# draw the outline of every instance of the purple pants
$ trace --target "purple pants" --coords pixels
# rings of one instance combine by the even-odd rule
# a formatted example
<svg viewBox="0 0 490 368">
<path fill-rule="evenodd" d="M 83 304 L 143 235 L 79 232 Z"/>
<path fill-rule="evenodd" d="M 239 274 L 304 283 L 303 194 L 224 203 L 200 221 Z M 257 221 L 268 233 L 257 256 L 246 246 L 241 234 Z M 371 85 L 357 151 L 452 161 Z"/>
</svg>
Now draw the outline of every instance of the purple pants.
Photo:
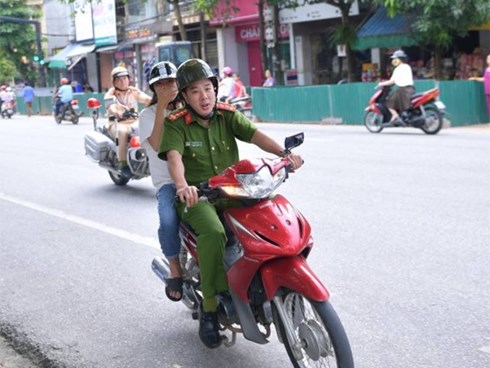
<svg viewBox="0 0 490 368">
<path fill-rule="evenodd" d="M 487 114 L 490 118 L 490 94 L 486 94 L 485 96 L 486 98 Z"/>
</svg>

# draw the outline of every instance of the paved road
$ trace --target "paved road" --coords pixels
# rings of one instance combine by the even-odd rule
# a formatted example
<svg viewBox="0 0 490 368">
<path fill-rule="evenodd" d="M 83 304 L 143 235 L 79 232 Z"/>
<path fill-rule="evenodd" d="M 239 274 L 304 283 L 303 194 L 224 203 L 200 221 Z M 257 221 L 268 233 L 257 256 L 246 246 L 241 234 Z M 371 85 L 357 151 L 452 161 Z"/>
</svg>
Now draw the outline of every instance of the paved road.
<svg viewBox="0 0 490 368">
<path fill-rule="evenodd" d="M 309 262 L 332 291 L 332 301 L 344 324 L 351 342 L 357 367 L 485 368 L 490 366 L 490 271 L 488 267 L 490 228 L 490 131 L 489 127 L 452 128 L 432 137 L 413 129 L 388 130 L 374 136 L 361 127 L 299 126 L 292 124 L 260 124 L 264 130 L 278 139 L 301 130 L 305 130 L 306 142 L 299 150 L 305 159 L 305 167 L 283 187 L 282 192 L 293 201 L 311 222 L 316 243 Z M 83 157 L 82 140 L 92 123 L 84 118 L 77 127 L 67 123 L 58 126 L 48 117 L 27 119 L 17 116 L 11 121 L 0 121 L 0 169 L 4 174 L 0 182 L 0 329 L 23 352 L 27 348 L 48 367 L 207 367 L 220 366 L 281 368 L 289 365 L 283 349 L 275 340 L 265 346 L 257 346 L 239 338 L 236 347 L 211 352 L 202 347 L 196 335 L 196 324 L 182 307 L 165 299 L 161 285 L 149 269 L 149 260 L 159 253 L 155 239 L 156 217 L 153 193 L 149 180 L 134 182 L 124 188 L 116 188 L 105 173 Z M 256 151 L 244 145 L 245 155 L 255 155 Z M 11 355 L 2 364 L 15 361 Z"/>
</svg>

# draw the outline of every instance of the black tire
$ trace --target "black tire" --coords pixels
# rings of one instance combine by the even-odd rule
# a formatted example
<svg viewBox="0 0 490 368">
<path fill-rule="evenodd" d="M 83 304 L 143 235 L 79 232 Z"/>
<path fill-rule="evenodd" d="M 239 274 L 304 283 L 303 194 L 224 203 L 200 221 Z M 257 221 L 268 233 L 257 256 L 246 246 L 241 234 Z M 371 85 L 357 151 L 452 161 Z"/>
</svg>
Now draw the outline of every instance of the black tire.
<svg viewBox="0 0 490 368">
<path fill-rule="evenodd" d="M 426 106 L 425 108 L 426 118 L 426 122 L 421 128 L 426 134 L 435 135 L 440 131 L 443 126 L 443 118 L 441 112 L 434 106 Z"/>
<path fill-rule="evenodd" d="M 279 332 L 289 357 L 294 367 L 298 368 L 309 367 L 323 367 L 354 368 L 354 362 L 349 342 L 342 324 L 335 311 L 329 302 L 319 302 L 311 301 L 299 294 L 291 292 L 284 297 L 284 301 L 287 317 L 293 326 L 296 336 L 302 341 L 302 346 L 301 350 L 303 358 L 299 360 L 295 357 L 290 344 L 286 336 L 283 322 L 279 320 Z"/>
<path fill-rule="evenodd" d="M 124 186 L 128 183 L 130 179 L 123 176 L 119 174 L 117 174 L 111 171 L 108 171 L 109 175 L 111 179 L 114 183 L 115 184 L 119 186 Z"/>
<path fill-rule="evenodd" d="M 72 115 L 72 116 L 71 120 L 73 125 L 74 125 L 78 124 L 79 120 L 79 116 L 75 115 Z"/>
<path fill-rule="evenodd" d="M 57 124 L 61 124 L 62 120 L 63 119 L 59 116 L 61 115 L 54 115 L 55 121 Z"/>
<path fill-rule="evenodd" d="M 383 122 L 383 116 L 374 112 L 375 111 L 368 111 L 365 113 L 364 120 L 364 124 L 368 130 L 372 133 L 378 133 L 382 131 L 383 127 L 381 126 Z"/>
</svg>

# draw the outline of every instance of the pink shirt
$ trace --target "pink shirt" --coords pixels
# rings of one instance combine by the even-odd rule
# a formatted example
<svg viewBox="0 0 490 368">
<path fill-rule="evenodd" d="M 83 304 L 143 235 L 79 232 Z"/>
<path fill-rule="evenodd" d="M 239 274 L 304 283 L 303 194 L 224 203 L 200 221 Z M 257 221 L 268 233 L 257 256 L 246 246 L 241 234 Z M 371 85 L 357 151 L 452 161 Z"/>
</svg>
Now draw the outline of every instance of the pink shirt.
<svg viewBox="0 0 490 368">
<path fill-rule="evenodd" d="M 490 95 L 490 67 L 485 69 L 484 78 L 484 86 L 485 94 Z"/>
</svg>

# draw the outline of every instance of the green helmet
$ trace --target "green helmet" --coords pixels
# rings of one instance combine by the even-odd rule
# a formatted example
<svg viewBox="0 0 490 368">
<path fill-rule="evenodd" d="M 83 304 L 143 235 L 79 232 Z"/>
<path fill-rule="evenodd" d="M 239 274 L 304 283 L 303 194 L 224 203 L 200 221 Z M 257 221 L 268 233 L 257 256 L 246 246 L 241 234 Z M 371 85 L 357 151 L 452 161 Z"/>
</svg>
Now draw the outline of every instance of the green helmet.
<svg viewBox="0 0 490 368">
<path fill-rule="evenodd" d="M 209 79 L 213 84 L 215 90 L 215 94 L 217 94 L 218 88 L 218 81 L 216 76 L 210 67 L 207 63 L 200 59 L 189 59 L 181 64 L 177 70 L 176 76 L 178 89 L 180 93 L 187 88 L 191 84 L 197 81 L 205 79 Z"/>
</svg>

